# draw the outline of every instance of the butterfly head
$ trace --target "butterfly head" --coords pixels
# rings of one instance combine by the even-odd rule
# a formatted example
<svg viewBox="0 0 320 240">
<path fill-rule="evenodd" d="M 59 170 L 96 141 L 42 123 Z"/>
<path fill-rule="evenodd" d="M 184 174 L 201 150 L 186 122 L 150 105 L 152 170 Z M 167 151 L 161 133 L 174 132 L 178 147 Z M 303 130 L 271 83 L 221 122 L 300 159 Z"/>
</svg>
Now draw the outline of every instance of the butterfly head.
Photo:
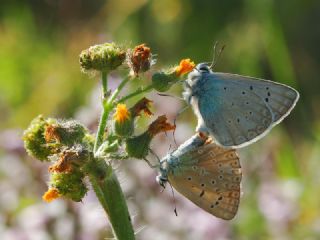
<svg viewBox="0 0 320 240">
<path fill-rule="evenodd" d="M 188 78 L 188 79 L 189 84 L 193 84 L 191 83 L 197 80 L 197 79 L 203 75 L 212 73 L 212 71 L 209 65 L 211 63 L 206 63 L 200 63 L 195 67 L 193 71 L 189 73 Z"/>
<path fill-rule="evenodd" d="M 168 183 L 168 178 L 166 169 L 163 169 L 160 165 L 160 172 L 158 176 L 156 178 L 157 183 L 162 187 L 165 188 L 167 181 Z"/>
<path fill-rule="evenodd" d="M 209 65 L 208 64 L 210 63 L 201 63 L 196 66 L 195 71 L 197 71 L 202 74 L 211 73 L 212 71 Z"/>
<path fill-rule="evenodd" d="M 169 153 L 168 155 L 163 158 L 160 162 L 159 174 L 156 178 L 157 183 L 164 188 L 165 188 L 166 184 L 168 181 L 168 174 L 170 162 L 169 164 L 168 159 L 169 161 L 172 156 L 172 153 Z"/>
</svg>

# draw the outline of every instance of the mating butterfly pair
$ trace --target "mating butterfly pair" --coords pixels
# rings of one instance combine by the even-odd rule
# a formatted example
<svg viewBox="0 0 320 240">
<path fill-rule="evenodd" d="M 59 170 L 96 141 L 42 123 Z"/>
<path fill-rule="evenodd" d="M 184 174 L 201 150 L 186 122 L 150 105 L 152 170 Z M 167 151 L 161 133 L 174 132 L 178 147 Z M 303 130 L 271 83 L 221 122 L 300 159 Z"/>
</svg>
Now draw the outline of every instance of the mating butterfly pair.
<svg viewBox="0 0 320 240">
<path fill-rule="evenodd" d="M 197 134 L 188 140 L 172 153 L 170 153 L 160 161 L 160 173 L 157 177 L 157 181 L 163 188 L 168 180 L 175 189 L 201 208 L 217 217 L 228 220 L 233 218 L 237 212 L 240 196 L 241 167 L 235 148 L 240 148 L 248 145 L 258 140 L 268 133 L 274 126 L 280 122 L 291 112 L 299 98 L 299 93 L 294 89 L 288 86 L 270 81 L 226 73 L 214 73 L 207 64 L 201 63 L 189 74 L 185 84 L 184 98 L 192 107 L 198 119 L 197 131 L 213 138 L 214 143 L 206 144 L 206 140 Z"/>
</svg>

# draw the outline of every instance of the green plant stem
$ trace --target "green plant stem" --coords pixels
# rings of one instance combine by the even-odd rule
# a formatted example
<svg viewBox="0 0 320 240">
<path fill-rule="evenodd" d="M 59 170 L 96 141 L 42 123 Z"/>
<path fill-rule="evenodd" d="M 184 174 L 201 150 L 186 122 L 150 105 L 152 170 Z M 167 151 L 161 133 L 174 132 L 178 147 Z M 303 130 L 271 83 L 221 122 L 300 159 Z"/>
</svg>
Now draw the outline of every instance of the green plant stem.
<svg viewBox="0 0 320 240">
<path fill-rule="evenodd" d="M 113 102 L 119 94 L 121 91 L 123 89 L 130 79 L 132 79 L 131 76 L 130 77 L 129 75 L 125 77 L 114 92 L 113 93 L 110 98 L 109 97 L 108 103 L 112 104 Z"/>
<path fill-rule="evenodd" d="M 103 94 L 103 98 L 104 100 L 107 96 L 108 92 L 108 84 L 107 77 L 108 73 L 106 71 L 102 71 L 102 82 Z"/>
<path fill-rule="evenodd" d="M 121 187 L 117 178 L 113 171 L 112 167 L 107 164 L 104 159 L 98 158 L 95 157 L 88 162 L 88 167 L 87 169 L 90 181 L 99 201 L 106 213 L 112 226 L 113 232 L 117 240 L 134 240 L 135 238 L 133 228 L 132 226 L 128 209 Z M 107 124 L 108 117 L 114 106 L 112 101 L 110 101 L 112 97 L 116 98 L 117 95 L 124 86 L 128 80 L 125 79 L 119 86 L 117 90 L 118 93 L 114 94 L 106 101 L 106 97 L 108 92 L 107 85 L 107 73 L 102 71 L 103 102 L 102 100 L 103 108 L 100 120 L 94 147 L 94 155 L 103 142 L 105 129 Z"/>
<path fill-rule="evenodd" d="M 109 105 L 104 105 L 103 110 L 101 115 L 99 124 L 98 129 L 94 146 L 94 153 L 96 153 L 96 152 L 102 143 L 103 141 L 105 129 L 107 122 L 108 117 L 112 109 L 112 106 L 108 104 Z"/>
<path fill-rule="evenodd" d="M 136 91 L 128 95 L 121 98 L 118 102 L 119 103 L 123 102 L 127 100 L 143 93 L 145 93 L 152 90 L 153 89 L 153 85 L 151 83 L 150 85 L 143 87 L 138 88 Z"/>
<path fill-rule="evenodd" d="M 112 106 L 109 104 L 107 104 L 107 102 L 105 98 L 107 95 L 108 90 L 107 87 L 108 85 L 107 72 L 103 71 L 102 74 L 102 80 L 103 100 L 102 99 L 103 106 L 103 110 L 100 119 L 97 133 L 94 146 L 94 154 L 102 143 L 103 141 L 104 133 L 107 122 L 107 120 L 111 110 L 112 110 Z"/>
<path fill-rule="evenodd" d="M 134 240 L 135 238 L 130 216 L 126 202 L 125 198 L 118 180 L 111 167 L 106 164 L 103 160 L 99 160 L 98 168 L 94 166 L 89 173 L 91 183 L 96 194 L 102 206 L 106 212 L 113 229 L 113 232 L 117 240 Z"/>
</svg>

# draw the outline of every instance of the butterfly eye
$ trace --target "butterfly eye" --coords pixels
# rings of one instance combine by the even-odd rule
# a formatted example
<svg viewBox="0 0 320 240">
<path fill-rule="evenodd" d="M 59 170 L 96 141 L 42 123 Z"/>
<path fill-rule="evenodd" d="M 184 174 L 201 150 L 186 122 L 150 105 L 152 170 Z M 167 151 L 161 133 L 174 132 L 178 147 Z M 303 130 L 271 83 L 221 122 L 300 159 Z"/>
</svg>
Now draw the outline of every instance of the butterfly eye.
<svg viewBox="0 0 320 240">
<path fill-rule="evenodd" d="M 198 69 L 201 71 L 205 72 L 209 72 L 209 67 L 205 65 L 203 66 L 202 66 Z"/>
<path fill-rule="evenodd" d="M 210 69 L 208 65 L 204 63 L 202 63 L 198 65 L 197 68 L 200 72 L 210 72 Z"/>
</svg>

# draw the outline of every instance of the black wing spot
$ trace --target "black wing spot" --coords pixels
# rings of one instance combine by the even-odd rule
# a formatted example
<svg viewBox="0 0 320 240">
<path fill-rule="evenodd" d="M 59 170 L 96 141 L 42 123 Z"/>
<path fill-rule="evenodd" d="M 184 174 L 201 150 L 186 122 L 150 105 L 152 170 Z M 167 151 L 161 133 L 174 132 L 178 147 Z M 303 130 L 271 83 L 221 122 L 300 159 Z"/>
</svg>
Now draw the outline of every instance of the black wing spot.
<svg viewBox="0 0 320 240">
<path fill-rule="evenodd" d="M 217 199 L 220 201 L 224 198 L 221 196 Z"/>
<path fill-rule="evenodd" d="M 269 90 L 269 87 L 266 87 L 266 90 Z"/>
<path fill-rule="evenodd" d="M 266 100 L 264 101 L 269 102 L 269 99 L 267 98 L 264 99 Z"/>
<path fill-rule="evenodd" d="M 219 179 L 223 179 L 223 176 L 221 175 L 219 175 Z"/>
<path fill-rule="evenodd" d="M 215 180 L 213 180 L 210 182 L 214 185 L 215 184 Z"/>
<path fill-rule="evenodd" d="M 210 208 L 214 208 L 214 207 L 213 203 L 210 207 Z"/>
<path fill-rule="evenodd" d="M 238 124 L 240 121 L 240 119 L 238 117 L 237 120 Z"/>
<path fill-rule="evenodd" d="M 199 196 L 202 197 L 205 193 L 205 191 L 203 189 Z"/>
<path fill-rule="evenodd" d="M 234 103 L 232 101 L 231 106 L 234 106 Z"/>
<path fill-rule="evenodd" d="M 245 95 L 245 91 L 243 91 L 242 94 Z"/>
<path fill-rule="evenodd" d="M 249 102 L 246 102 L 247 105 L 249 105 Z"/>
<path fill-rule="evenodd" d="M 190 177 L 186 178 L 190 181 L 193 179 Z"/>
<path fill-rule="evenodd" d="M 203 183 L 200 185 L 203 187 L 206 185 Z"/>
<path fill-rule="evenodd" d="M 226 86 L 225 88 L 224 86 L 224 90 L 227 90 Z"/>
<path fill-rule="evenodd" d="M 219 203 L 219 201 L 216 201 L 215 205 L 218 205 Z"/>
<path fill-rule="evenodd" d="M 271 96 L 271 93 L 269 92 L 266 94 L 269 96 Z"/>
<path fill-rule="evenodd" d="M 251 116 L 253 114 L 251 110 L 249 113 Z"/>
<path fill-rule="evenodd" d="M 250 86 L 250 90 L 253 90 L 253 86 Z"/>
</svg>

